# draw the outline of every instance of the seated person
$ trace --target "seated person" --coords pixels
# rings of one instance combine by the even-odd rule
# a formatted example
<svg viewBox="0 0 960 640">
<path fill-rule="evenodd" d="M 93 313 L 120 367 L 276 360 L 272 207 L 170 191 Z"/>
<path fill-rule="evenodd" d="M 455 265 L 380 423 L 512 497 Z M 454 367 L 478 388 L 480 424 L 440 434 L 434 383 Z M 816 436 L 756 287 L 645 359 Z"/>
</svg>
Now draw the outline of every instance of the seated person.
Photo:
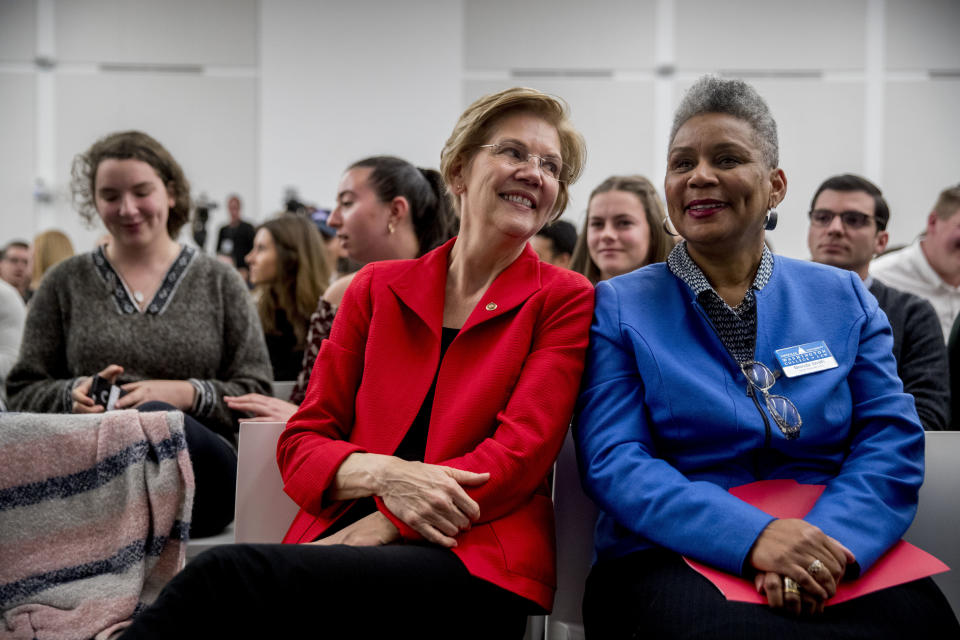
<svg viewBox="0 0 960 640">
<path fill-rule="evenodd" d="M 893 353 L 897 363 L 897 371 L 906 392 L 914 397 L 918 414 L 925 430 L 940 430 L 948 428 L 949 400 L 947 355 L 938 318 L 930 303 L 917 296 L 888 286 L 869 275 L 870 260 L 884 251 L 889 237 L 886 228 L 889 218 L 889 208 L 879 188 L 860 176 L 847 174 L 830 177 L 817 189 L 811 205 L 808 244 L 813 261 L 855 271 L 876 299 L 890 322 L 893 333 Z"/>
<path fill-rule="evenodd" d="M 914 516 L 923 475 L 924 434 L 912 401 L 897 378 L 889 324 L 857 274 L 773 255 L 764 246 L 765 232 L 776 225 L 775 208 L 784 198 L 788 181 L 778 162 L 777 126 L 764 100 L 744 81 L 706 76 L 693 85 L 679 105 L 670 138 L 665 185 L 668 215 L 682 239 L 665 262 L 598 284 L 595 316 L 575 431 L 584 486 L 600 507 L 595 539 L 597 559 L 586 584 L 583 609 L 588 638 L 906 638 L 957 638 L 960 626 L 931 578 L 895 586 L 825 608 L 840 582 L 866 571 L 905 533 Z M 803 519 L 774 518 L 728 492 L 732 487 L 768 479 L 795 479 L 798 483 L 826 485 L 822 495 Z M 682 555 L 750 580 L 770 606 L 731 601 L 681 559 Z M 789 364 L 800 347 L 819 364 L 804 372 Z"/>
<path fill-rule="evenodd" d="M 18 411 L 91 413 L 105 411 L 88 395 L 94 374 L 119 385 L 125 395 L 116 400 L 115 408 L 178 409 L 187 415 L 185 433 L 197 480 L 191 534 L 208 536 L 223 529 L 233 519 L 236 455 L 230 443 L 235 442 L 236 418 L 221 397 L 249 392 L 269 393 L 271 375 L 262 330 L 245 285 L 234 269 L 174 240 L 191 211 L 189 185 L 178 163 L 161 144 L 142 132 L 130 131 L 111 134 L 98 141 L 74 161 L 72 188 L 82 216 L 90 222 L 98 216 L 112 236 L 107 245 L 63 261 L 46 274 L 34 298 L 26 322 L 20 356 L 6 382 L 11 408 Z"/>
<path fill-rule="evenodd" d="M 587 214 L 575 248 L 571 268 L 586 276 L 594 283 L 627 273 L 646 265 L 665 260 L 675 243 L 666 230 L 663 206 L 654 186 L 643 175 L 610 176 L 592 191 L 588 200 Z"/>
<path fill-rule="evenodd" d="M 350 258 L 363 264 L 383 260 L 416 258 L 439 246 L 455 235 L 458 223 L 441 177 L 436 170 L 416 167 L 405 160 L 390 156 L 374 156 L 353 163 L 342 176 L 338 189 L 337 206 L 327 219 L 327 224 L 336 229 Z M 285 422 L 293 415 L 304 398 L 309 380 L 323 340 L 329 336 L 336 310 L 345 291 L 355 274 L 349 274 L 340 278 L 328 288 L 321 299 L 313 301 L 317 308 L 310 318 L 303 357 L 289 401 L 258 394 L 225 398 L 230 407 L 252 416 L 249 420 Z"/>
<path fill-rule="evenodd" d="M 302 507 L 284 541 L 309 544 L 221 546 L 197 557 L 134 622 L 124 638 L 212 637 L 299 637 L 304 634 L 343 637 L 383 635 L 424 638 L 521 638 L 529 615 L 550 609 L 554 590 L 553 518 L 546 477 L 564 438 L 578 388 L 592 307 L 593 288 L 581 275 L 542 263 L 527 243 L 540 227 L 564 211 L 568 187 L 580 174 L 585 147 L 558 100 L 531 89 L 512 89 L 478 99 L 462 116 L 443 150 L 440 167 L 461 216 L 461 235 L 415 260 L 370 262 L 357 274 L 342 300 L 330 338 L 324 342 L 304 403 L 280 437 L 278 459 L 286 492 Z"/>
<path fill-rule="evenodd" d="M 577 234 L 575 226 L 566 220 L 559 220 L 546 226 L 531 239 L 531 245 L 537 253 L 541 260 L 558 267 L 569 268 L 571 263 L 573 253 L 577 240 Z"/>
<path fill-rule="evenodd" d="M 307 218 L 292 214 L 282 214 L 257 226 L 252 250 L 246 256 L 250 283 L 255 286 L 254 294 L 271 362 L 274 381 L 294 380 L 299 372 L 303 357 L 309 319 L 317 302 L 327 287 L 329 274 L 323 241 L 315 225 Z"/>
</svg>

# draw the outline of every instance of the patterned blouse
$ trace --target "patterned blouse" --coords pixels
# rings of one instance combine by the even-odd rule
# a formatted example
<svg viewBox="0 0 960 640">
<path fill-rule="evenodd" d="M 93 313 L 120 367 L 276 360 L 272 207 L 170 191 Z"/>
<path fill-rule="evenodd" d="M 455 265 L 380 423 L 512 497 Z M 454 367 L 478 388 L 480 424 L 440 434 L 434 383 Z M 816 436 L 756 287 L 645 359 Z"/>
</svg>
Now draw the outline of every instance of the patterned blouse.
<svg viewBox="0 0 960 640">
<path fill-rule="evenodd" d="M 717 335 L 731 356 L 740 364 L 754 360 L 757 324 L 756 299 L 753 290 L 762 290 L 769 280 L 773 269 L 773 257 L 768 248 L 764 246 L 759 267 L 751 285 L 740 304 L 732 308 L 723 300 L 711 285 L 702 271 L 689 255 L 685 242 L 680 242 L 669 254 L 667 264 L 671 273 L 688 285 L 705 311 Z"/>
<path fill-rule="evenodd" d="M 321 297 L 315 312 L 310 316 L 305 342 L 304 353 L 301 370 L 297 377 L 296 382 L 290 396 L 290 402 L 299 405 L 303 402 L 313 367 L 318 355 L 322 341 L 329 336 L 332 326 L 336 311 L 335 307 Z"/>
</svg>

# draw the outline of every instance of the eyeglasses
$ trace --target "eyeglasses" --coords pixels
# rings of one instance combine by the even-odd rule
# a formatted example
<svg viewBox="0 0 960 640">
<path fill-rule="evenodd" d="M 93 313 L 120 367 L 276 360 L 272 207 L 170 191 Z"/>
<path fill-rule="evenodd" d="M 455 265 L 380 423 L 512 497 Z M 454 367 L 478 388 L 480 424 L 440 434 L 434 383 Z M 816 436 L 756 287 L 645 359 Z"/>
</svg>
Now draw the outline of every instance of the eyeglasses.
<svg viewBox="0 0 960 640">
<path fill-rule="evenodd" d="M 820 209 L 809 211 L 809 216 L 812 223 L 818 226 L 829 226 L 836 216 L 840 216 L 843 225 L 849 228 L 854 229 L 862 228 L 868 225 L 875 217 L 858 211 L 846 211 L 839 213 L 830 210 Z"/>
<path fill-rule="evenodd" d="M 789 441 L 799 437 L 802 420 L 796 407 L 790 400 L 783 396 L 777 395 L 769 395 L 768 390 L 776 383 L 776 377 L 762 362 L 752 361 L 741 364 L 741 370 L 744 374 L 750 386 L 763 394 L 767 408 L 780 430 Z"/>
<path fill-rule="evenodd" d="M 558 158 L 553 156 L 544 157 L 529 153 L 525 147 L 514 143 L 505 142 L 493 144 L 480 145 L 480 148 L 489 148 L 494 156 L 512 166 L 517 166 L 529 163 L 531 158 L 535 159 L 542 174 L 557 181 L 563 181 L 562 177 L 563 169 L 562 161 Z"/>
</svg>

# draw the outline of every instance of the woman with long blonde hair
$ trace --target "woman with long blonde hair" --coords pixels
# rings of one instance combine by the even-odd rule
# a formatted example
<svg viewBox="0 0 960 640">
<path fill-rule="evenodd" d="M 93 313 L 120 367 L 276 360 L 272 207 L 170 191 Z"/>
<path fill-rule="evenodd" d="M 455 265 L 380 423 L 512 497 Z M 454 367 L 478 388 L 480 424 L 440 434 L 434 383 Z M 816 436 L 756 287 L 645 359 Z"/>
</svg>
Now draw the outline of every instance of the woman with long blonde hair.
<svg viewBox="0 0 960 640">
<path fill-rule="evenodd" d="M 39 287 L 41 279 L 48 270 L 60 262 L 74 255 L 74 248 L 68 236 L 60 231 L 56 230 L 47 230 L 37 235 L 34 240 L 34 254 L 31 283 L 31 289 L 35 290 Z"/>
</svg>

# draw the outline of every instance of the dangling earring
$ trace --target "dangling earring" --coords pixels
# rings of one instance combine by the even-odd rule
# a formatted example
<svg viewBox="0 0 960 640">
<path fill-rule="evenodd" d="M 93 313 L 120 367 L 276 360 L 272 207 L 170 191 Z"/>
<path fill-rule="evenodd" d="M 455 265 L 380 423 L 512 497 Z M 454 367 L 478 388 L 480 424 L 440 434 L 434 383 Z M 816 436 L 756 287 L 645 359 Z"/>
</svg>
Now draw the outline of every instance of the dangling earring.
<svg viewBox="0 0 960 640">
<path fill-rule="evenodd" d="M 664 231 L 670 236 L 674 237 L 678 237 L 680 235 L 675 230 L 671 230 L 669 226 L 670 223 L 669 218 L 665 217 L 662 221 L 662 226 Z"/>
<path fill-rule="evenodd" d="M 388 232 L 391 236 L 394 233 L 395 227 L 393 222 L 389 222 L 388 225 Z"/>
<path fill-rule="evenodd" d="M 778 212 L 772 208 L 768 210 L 768 211 L 764 227 L 765 230 L 771 231 L 775 229 L 777 225 L 778 219 Z"/>
</svg>

